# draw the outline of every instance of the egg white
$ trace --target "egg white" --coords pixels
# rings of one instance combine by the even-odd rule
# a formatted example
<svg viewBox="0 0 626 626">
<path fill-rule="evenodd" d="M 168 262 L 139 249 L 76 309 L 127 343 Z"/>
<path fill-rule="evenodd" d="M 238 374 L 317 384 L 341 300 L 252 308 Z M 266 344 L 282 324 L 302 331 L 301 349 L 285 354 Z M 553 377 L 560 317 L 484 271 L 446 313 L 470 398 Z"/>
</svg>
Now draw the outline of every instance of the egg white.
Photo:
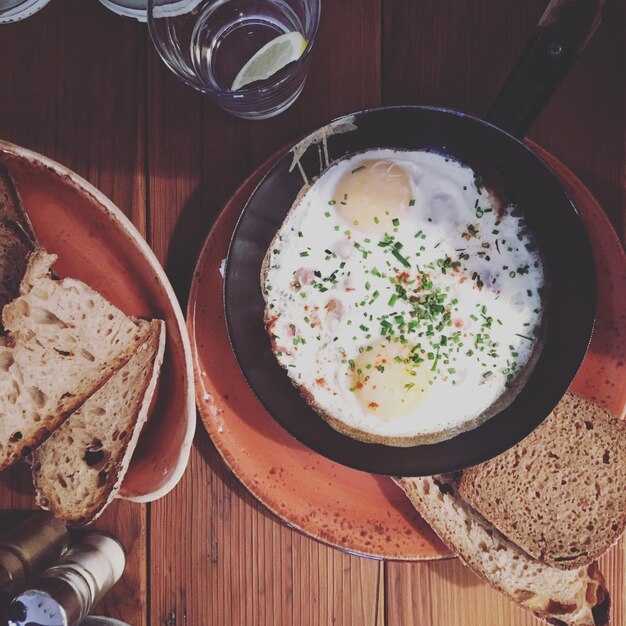
<svg viewBox="0 0 626 626">
<path fill-rule="evenodd" d="M 543 268 L 530 233 L 512 207 L 500 207 L 497 200 L 477 184 L 473 170 L 439 154 L 381 149 L 351 156 L 334 164 L 304 193 L 281 226 L 268 253 L 268 268 L 262 286 L 266 304 L 266 321 L 278 361 L 319 410 L 354 431 L 382 438 L 411 438 L 424 436 L 431 442 L 465 427 L 495 404 L 529 361 L 537 343 L 534 335 L 542 319 Z M 359 220 L 358 205 L 336 191 L 373 171 L 377 162 L 403 173 L 401 183 L 410 190 L 410 199 L 394 195 L 392 215 L 386 215 L 384 205 L 376 226 L 370 211 L 367 224 Z M 433 320 L 417 320 L 415 300 L 436 292 L 447 315 L 435 314 Z M 372 352 L 388 350 L 394 362 L 368 359 Z M 405 360 L 411 349 L 419 356 L 418 363 Z M 420 279 L 433 286 L 420 290 Z M 399 298 L 398 285 L 409 295 Z M 395 209 L 402 218 L 392 221 Z M 384 216 L 384 233 L 379 225 Z"/>
</svg>

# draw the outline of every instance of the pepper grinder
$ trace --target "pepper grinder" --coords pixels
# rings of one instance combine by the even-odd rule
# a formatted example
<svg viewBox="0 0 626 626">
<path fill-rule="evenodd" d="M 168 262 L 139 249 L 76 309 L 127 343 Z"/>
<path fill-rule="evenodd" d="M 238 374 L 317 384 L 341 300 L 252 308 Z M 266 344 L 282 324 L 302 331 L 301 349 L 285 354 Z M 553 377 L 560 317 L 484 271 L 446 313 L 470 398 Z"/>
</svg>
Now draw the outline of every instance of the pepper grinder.
<svg viewBox="0 0 626 626">
<path fill-rule="evenodd" d="M 30 589 L 26 590 L 12 601 L 9 611 L 9 626 L 73 626 L 85 617 L 91 609 L 121 577 L 125 566 L 125 556 L 122 546 L 114 538 L 98 533 L 87 534 L 71 548 L 65 554 L 57 563 L 45 571 Z"/>
<path fill-rule="evenodd" d="M 69 544 L 69 538 L 66 526 L 47 512 L 37 512 L 4 533 L 0 537 L 0 591 L 8 595 L 14 595 L 20 591 L 49 565 L 57 560 L 65 551 Z"/>
</svg>

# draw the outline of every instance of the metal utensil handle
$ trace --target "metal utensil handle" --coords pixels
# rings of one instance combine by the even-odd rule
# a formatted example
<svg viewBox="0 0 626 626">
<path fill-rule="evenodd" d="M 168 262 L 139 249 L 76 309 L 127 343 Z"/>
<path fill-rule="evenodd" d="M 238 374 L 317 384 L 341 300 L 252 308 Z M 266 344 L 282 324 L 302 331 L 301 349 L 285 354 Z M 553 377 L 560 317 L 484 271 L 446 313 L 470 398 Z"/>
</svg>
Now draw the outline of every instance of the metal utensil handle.
<svg viewBox="0 0 626 626">
<path fill-rule="evenodd" d="M 526 134 L 580 53 L 590 40 L 600 23 L 602 10 L 605 0 L 552 0 L 542 16 L 532 36 L 512 70 L 486 117 L 488 121 L 520 138 Z"/>
</svg>

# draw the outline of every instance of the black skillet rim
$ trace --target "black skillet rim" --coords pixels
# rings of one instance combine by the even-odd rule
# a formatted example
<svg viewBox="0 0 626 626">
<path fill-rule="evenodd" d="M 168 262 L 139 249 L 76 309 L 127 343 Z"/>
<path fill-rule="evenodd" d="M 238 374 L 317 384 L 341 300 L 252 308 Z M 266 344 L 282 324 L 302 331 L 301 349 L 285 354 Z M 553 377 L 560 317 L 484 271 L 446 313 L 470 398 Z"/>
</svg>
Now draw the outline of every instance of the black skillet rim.
<svg viewBox="0 0 626 626">
<path fill-rule="evenodd" d="M 239 239 L 253 200 L 279 165 L 291 156 L 288 150 L 264 175 L 249 197 L 239 217 L 229 244 L 224 282 L 224 295 L 225 318 L 229 341 L 242 375 L 259 401 L 273 418 L 294 437 L 306 446 L 332 460 L 362 471 L 386 475 L 427 475 L 456 471 L 494 457 L 515 445 L 543 421 L 562 396 L 581 365 L 590 341 L 595 317 L 595 269 L 592 249 L 580 216 L 569 196 L 548 166 L 526 145 L 514 136 L 486 121 L 470 114 L 443 107 L 411 105 L 402 105 L 367 109 L 335 118 L 332 123 L 353 117 L 398 111 L 419 110 L 455 116 L 492 129 L 514 142 L 526 152 L 556 185 L 563 196 L 577 225 L 581 246 L 578 256 L 591 262 L 586 278 L 585 289 L 589 306 L 578 312 L 580 334 L 572 340 L 576 342 L 576 356 L 567 365 L 567 373 L 560 372 L 559 384 L 551 390 L 549 402 L 543 401 L 544 408 L 539 415 L 523 416 L 512 433 L 501 425 L 493 439 L 493 425 L 502 421 L 518 401 L 519 395 L 511 405 L 477 428 L 442 442 L 434 444 L 404 447 L 365 443 L 345 436 L 331 428 L 301 397 L 292 385 L 286 373 L 271 355 L 283 379 L 281 385 L 286 394 L 296 393 L 307 424 L 304 428 L 302 418 L 291 419 L 282 412 L 273 410 L 271 397 L 277 395 L 274 387 L 265 389 L 259 382 L 255 373 L 246 361 L 245 352 L 249 344 L 238 332 L 236 320 L 239 307 L 232 286 L 236 280 L 234 270 Z M 260 263 L 252 281 L 258 293 L 254 295 L 262 301 L 259 283 Z M 261 319 L 260 326 L 269 350 L 270 344 Z M 467 451 L 462 442 L 479 447 Z"/>
</svg>

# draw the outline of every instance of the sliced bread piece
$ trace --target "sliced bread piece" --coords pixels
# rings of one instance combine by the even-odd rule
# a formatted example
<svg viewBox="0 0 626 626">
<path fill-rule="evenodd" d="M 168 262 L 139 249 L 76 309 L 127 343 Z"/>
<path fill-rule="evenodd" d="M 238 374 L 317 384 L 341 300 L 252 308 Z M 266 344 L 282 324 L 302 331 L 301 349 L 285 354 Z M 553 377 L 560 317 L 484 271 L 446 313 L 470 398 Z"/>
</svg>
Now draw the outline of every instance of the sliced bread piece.
<svg viewBox="0 0 626 626">
<path fill-rule="evenodd" d="M 0 424 L 0 469 L 28 454 L 41 443 L 128 361 L 148 337 L 150 325 L 145 322 L 131 319 L 82 282 L 73 279 L 53 280 L 49 270 L 56 257 L 38 248 L 29 258 L 27 269 L 20 288 L 21 295 L 3 308 L 2 319 L 8 335 L 0 347 L 0 399 L 3 415 Z"/>
<path fill-rule="evenodd" d="M 575 394 L 567 393 L 550 416 L 523 441 L 500 456 L 464 471 L 459 484 L 459 494 L 476 510 L 489 520 L 504 534 L 534 557 L 557 568 L 567 569 L 588 564 L 595 560 L 618 540 L 626 525 L 626 421 L 613 417 L 601 407 Z"/>
<path fill-rule="evenodd" d="M 0 165 L 0 224 L 4 224 L 10 222 L 18 226 L 23 232 L 34 244 L 35 238 L 31 222 L 23 208 L 20 197 L 12 177 L 8 170 L 4 167 Z"/>
<path fill-rule="evenodd" d="M 0 310 L 10 301 L 19 295 L 19 286 L 26 269 L 28 257 L 35 247 L 35 236 L 30 221 L 22 207 L 20 198 L 11 176 L 5 168 L 0 167 Z"/>
<path fill-rule="evenodd" d="M 603 577 L 596 564 L 567 571 L 558 570 L 535 560 L 507 538 L 458 496 L 454 482 L 447 477 L 400 478 L 396 482 L 405 492 L 418 511 L 447 545 L 479 576 L 521 606 L 533 612 L 537 617 L 555 626 L 603 626 L 609 623 L 610 600 Z"/>
<path fill-rule="evenodd" d="M 33 250 L 33 245 L 18 228 L 10 225 L 0 225 L 0 310 L 9 302 L 19 295 L 20 282 L 26 271 L 28 257 Z"/>
<path fill-rule="evenodd" d="M 150 323 L 149 337 L 124 367 L 114 374 L 104 386 L 86 401 L 81 408 L 67 419 L 32 455 L 33 480 L 37 494 L 37 504 L 72 526 L 82 526 L 94 520 L 118 493 L 143 425 L 147 419 L 150 402 L 156 386 L 165 346 L 165 324 L 157 320 Z"/>
</svg>

